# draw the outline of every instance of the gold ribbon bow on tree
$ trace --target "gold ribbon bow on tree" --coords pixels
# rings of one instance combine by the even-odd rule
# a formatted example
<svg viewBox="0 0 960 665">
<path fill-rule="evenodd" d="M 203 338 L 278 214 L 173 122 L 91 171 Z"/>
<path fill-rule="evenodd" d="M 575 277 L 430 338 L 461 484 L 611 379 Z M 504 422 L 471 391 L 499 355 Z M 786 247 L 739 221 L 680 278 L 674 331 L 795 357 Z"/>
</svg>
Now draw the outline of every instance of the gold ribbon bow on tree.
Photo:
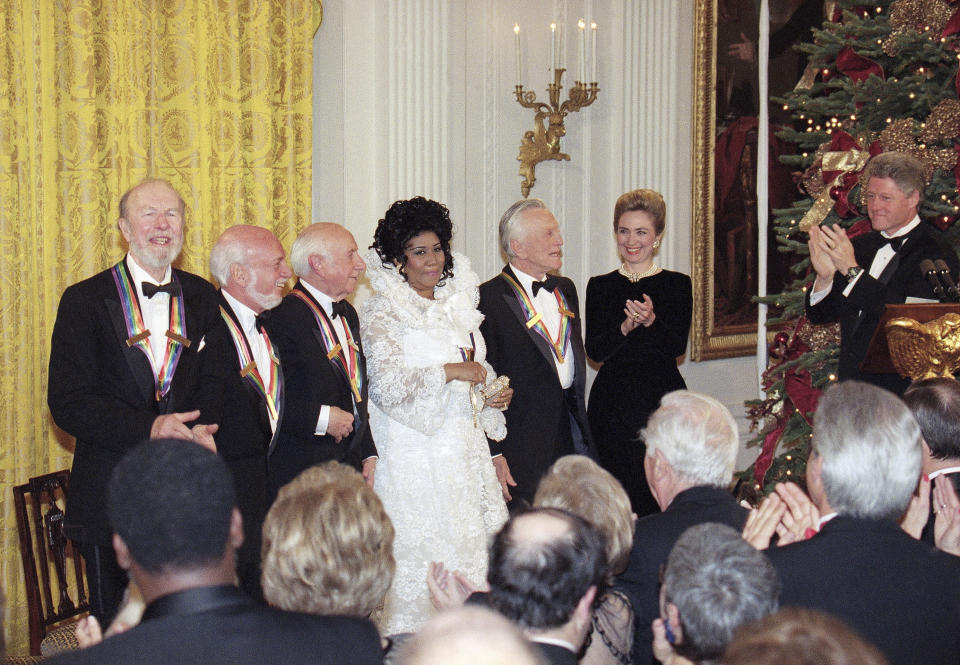
<svg viewBox="0 0 960 665">
<path fill-rule="evenodd" d="M 806 232 L 813 226 L 820 225 L 833 208 L 835 203 L 831 195 L 833 188 L 841 185 L 844 177 L 849 173 L 861 171 L 865 166 L 870 157 L 870 152 L 852 148 L 846 151 L 838 151 L 826 152 L 822 159 L 821 173 L 827 173 L 838 172 L 835 178 L 824 187 L 810 209 L 806 212 L 799 225 L 800 230 Z"/>
</svg>

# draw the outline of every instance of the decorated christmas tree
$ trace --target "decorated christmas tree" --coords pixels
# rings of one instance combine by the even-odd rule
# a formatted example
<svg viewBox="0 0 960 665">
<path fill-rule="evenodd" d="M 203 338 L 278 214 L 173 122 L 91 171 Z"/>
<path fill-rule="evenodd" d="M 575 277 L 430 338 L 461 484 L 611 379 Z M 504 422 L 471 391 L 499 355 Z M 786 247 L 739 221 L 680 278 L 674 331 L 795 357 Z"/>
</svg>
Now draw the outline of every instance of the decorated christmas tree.
<svg viewBox="0 0 960 665">
<path fill-rule="evenodd" d="M 782 160 L 794 169 L 801 197 L 792 208 L 777 210 L 774 226 L 780 251 L 796 256 L 792 269 L 795 278 L 785 292 L 762 299 L 782 309 L 782 315 L 770 323 L 783 325 L 770 348 L 770 361 L 764 376 L 766 399 L 747 403 L 756 436 L 751 443 L 761 448 L 757 461 L 741 475 L 757 490 L 770 490 L 777 481 L 803 479 L 813 416 L 820 394 L 836 377 L 840 326 L 815 326 L 804 318 L 804 294 L 814 280 L 807 247 L 807 232 L 814 224 L 842 224 L 851 238 L 871 229 L 861 197 L 863 167 L 872 155 L 890 151 L 910 152 L 926 165 L 929 183 L 919 209 L 921 218 L 946 232 L 953 247 L 960 247 L 960 225 L 953 224 L 960 215 L 960 94 L 960 3 L 943 0 L 881 0 L 870 5 L 840 1 L 821 30 L 813 30 L 813 41 L 799 46 L 809 57 L 809 65 L 794 91 L 771 101 L 792 114 L 794 124 L 781 130 L 778 136 L 797 145 L 797 153 Z"/>
</svg>

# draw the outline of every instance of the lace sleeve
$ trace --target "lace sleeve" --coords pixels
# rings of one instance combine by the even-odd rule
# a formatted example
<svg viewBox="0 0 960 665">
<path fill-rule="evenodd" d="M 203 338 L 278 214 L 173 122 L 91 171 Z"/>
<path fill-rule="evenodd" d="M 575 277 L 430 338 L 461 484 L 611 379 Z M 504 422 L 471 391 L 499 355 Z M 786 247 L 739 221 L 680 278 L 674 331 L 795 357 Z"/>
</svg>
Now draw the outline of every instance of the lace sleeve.
<svg viewBox="0 0 960 665">
<path fill-rule="evenodd" d="M 393 419 L 429 436 L 443 424 L 447 392 L 443 365 L 413 368 L 406 364 L 401 343 L 404 333 L 402 321 L 382 299 L 376 298 L 376 306 L 363 307 L 361 311 L 361 337 L 367 362 L 370 399 Z"/>
</svg>

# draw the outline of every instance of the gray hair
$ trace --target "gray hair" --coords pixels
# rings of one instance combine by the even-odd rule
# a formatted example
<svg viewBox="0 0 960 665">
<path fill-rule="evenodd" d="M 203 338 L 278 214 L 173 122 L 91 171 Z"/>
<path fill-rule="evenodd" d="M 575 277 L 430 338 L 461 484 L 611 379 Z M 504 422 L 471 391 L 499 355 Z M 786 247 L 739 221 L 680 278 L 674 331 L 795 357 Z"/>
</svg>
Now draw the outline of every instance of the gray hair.
<svg viewBox="0 0 960 665">
<path fill-rule="evenodd" d="M 246 265 L 249 249 L 241 237 L 235 234 L 222 234 L 215 243 L 211 250 L 209 261 L 210 272 L 221 287 L 228 285 L 230 274 L 230 269 L 233 264 Z"/>
<path fill-rule="evenodd" d="M 547 209 L 545 202 L 537 198 L 520 199 L 512 204 L 503 214 L 499 222 L 498 229 L 500 246 L 505 255 L 509 258 L 516 256 L 511 247 L 511 241 L 516 238 L 522 237 L 523 232 L 523 225 L 518 223 L 524 212 L 530 209 Z"/>
<path fill-rule="evenodd" d="M 923 163 L 916 157 L 908 153 L 890 151 L 879 154 L 870 159 L 864 170 L 862 182 L 869 184 L 869 180 L 874 177 L 891 179 L 905 196 L 910 196 L 914 191 L 918 192 L 922 201 L 926 187 L 927 171 Z"/>
<path fill-rule="evenodd" d="M 330 252 L 327 240 L 328 232 L 331 227 L 343 228 L 336 224 L 325 222 L 316 222 L 303 229 L 292 244 L 289 259 L 290 266 L 298 277 L 304 277 L 312 273 L 309 261 L 310 256 L 318 254 L 326 259 L 330 259 Z"/>
<path fill-rule="evenodd" d="M 839 513 L 861 518 L 900 519 L 917 485 L 922 465 L 921 432 L 917 421 L 902 400 L 891 392 L 863 382 L 847 381 L 831 387 L 819 402 L 814 418 L 812 453 L 822 457 L 821 477 L 826 498 L 831 508 Z"/>
<path fill-rule="evenodd" d="M 726 487 L 732 480 L 739 441 L 737 425 L 730 411 L 717 400 L 707 395 L 685 390 L 677 390 L 669 393 L 663 397 L 659 408 L 652 413 L 640 435 L 646 444 L 646 455 L 651 456 L 659 449 L 676 473 L 693 484 Z"/>
<path fill-rule="evenodd" d="M 677 606 L 683 630 L 683 640 L 677 647 L 677 652 L 696 662 L 710 661 L 721 656 L 738 626 L 757 620 L 777 610 L 781 586 L 777 572 L 765 555 L 743 540 L 738 532 L 729 526 L 717 523 L 705 523 L 688 528 L 676 542 L 668 558 L 664 574 L 664 584 L 667 600 Z"/>
</svg>

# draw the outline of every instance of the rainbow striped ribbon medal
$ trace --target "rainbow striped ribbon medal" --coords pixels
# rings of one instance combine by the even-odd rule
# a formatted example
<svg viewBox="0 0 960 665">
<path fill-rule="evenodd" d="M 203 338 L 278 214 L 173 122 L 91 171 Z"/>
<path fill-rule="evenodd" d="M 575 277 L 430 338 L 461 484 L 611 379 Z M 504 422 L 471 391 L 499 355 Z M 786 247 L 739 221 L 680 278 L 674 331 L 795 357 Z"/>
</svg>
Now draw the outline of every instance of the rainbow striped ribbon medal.
<svg viewBox="0 0 960 665">
<path fill-rule="evenodd" d="M 155 368 L 149 341 L 151 333 L 145 326 L 134 287 L 130 280 L 125 261 L 120 261 L 111 270 L 121 303 L 128 337 L 126 341 L 127 346 L 140 348 L 147 358 L 153 373 L 156 400 L 160 401 L 169 391 L 183 348 L 192 345 L 187 336 L 182 288 L 179 294 L 170 298 L 170 310 L 169 329 L 163 334 L 167 337 L 164 355 L 159 371 Z M 175 273 L 172 273 L 172 281 L 179 283 Z"/>
<path fill-rule="evenodd" d="M 362 402 L 362 396 L 363 378 L 359 369 L 359 348 L 352 336 L 349 325 L 343 326 L 348 341 L 347 346 L 348 360 L 325 314 L 309 296 L 295 288 L 290 293 L 302 300 L 313 313 L 325 345 L 328 350 L 327 357 L 331 362 L 340 367 L 349 380 L 350 387 L 356 403 Z"/>
<path fill-rule="evenodd" d="M 524 313 L 527 328 L 535 330 L 551 347 L 558 362 L 563 363 L 571 333 L 571 322 L 576 316 L 569 308 L 568 304 L 560 288 L 555 289 L 553 293 L 557 301 L 558 308 L 561 318 L 557 339 L 552 340 L 543 322 L 541 314 L 537 312 L 532 302 L 523 287 L 510 275 L 505 271 L 500 274 L 512 289 Z"/>
<path fill-rule="evenodd" d="M 245 334 L 237 323 L 221 304 L 220 313 L 233 340 L 241 368 L 240 373 L 241 377 L 246 379 L 265 400 L 270 418 L 275 421 L 279 418 L 278 407 L 281 389 L 278 370 L 279 363 L 266 330 L 261 332 L 271 362 L 269 371 L 268 382 L 264 382 L 257 365 Z"/>
</svg>

